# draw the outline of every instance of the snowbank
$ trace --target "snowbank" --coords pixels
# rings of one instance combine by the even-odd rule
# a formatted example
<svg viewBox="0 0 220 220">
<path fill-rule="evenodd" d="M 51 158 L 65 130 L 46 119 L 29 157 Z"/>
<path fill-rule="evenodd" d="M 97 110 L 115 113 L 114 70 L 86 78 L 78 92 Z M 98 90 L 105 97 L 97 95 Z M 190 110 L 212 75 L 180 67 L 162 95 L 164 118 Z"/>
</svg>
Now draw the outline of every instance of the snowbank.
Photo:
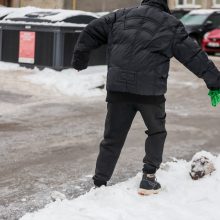
<svg viewBox="0 0 220 220">
<path fill-rule="evenodd" d="M 39 68 L 29 69 L 20 66 L 16 64 L 5 62 L 0 61 L 0 71 L 21 71 L 25 74 L 22 76 L 24 80 L 37 85 L 46 89 L 54 91 L 67 96 L 90 97 L 94 97 L 101 96 L 107 94 L 105 89 L 96 88 L 105 85 L 106 81 L 107 71 L 107 66 L 98 66 L 88 67 L 88 69 L 79 72 L 73 69 L 68 69 L 61 71 L 56 71 L 52 69 L 46 68 L 42 70 L 37 69 Z"/>
<path fill-rule="evenodd" d="M 96 87 L 104 85 L 106 80 L 107 70 L 107 66 L 94 66 L 87 69 L 83 71 L 79 72 L 73 69 L 69 69 L 61 71 L 57 71 L 47 68 L 41 71 L 36 69 L 33 72 L 33 74 L 24 76 L 24 79 L 32 83 L 37 84 L 43 86 L 48 89 L 56 91 L 64 95 L 71 96 L 90 97 L 95 96 L 99 96 L 105 94 L 105 89 L 100 89 Z"/>
<path fill-rule="evenodd" d="M 0 61 L 0 71 L 14 71 L 21 70 L 27 72 L 31 71 L 31 69 L 28 69 L 24 67 L 19 66 L 19 64 L 7 62 Z"/>
<path fill-rule="evenodd" d="M 137 190 L 141 176 L 139 173 L 136 177 L 122 183 L 109 187 L 92 190 L 86 194 L 71 201 L 55 202 L 49 205 L 45 208 L 35 213 L 25 215 L 21 220 L 100 220 L 159 220 L 192 220 L 220 220 L 220 211 L 219 207 L 220 201 L 220 156 L 213 159 L 215 166 L 218 169 L 213 174 L 197 181 L 194 181 L 189 177 L 190 163 L 182 160 L 175 162 L 170 162 L 165 164 L 164 168 L 158 171 L 158 180 L 160 181 L 164 188 L 160 194 L 147 197 L 142 197 L 137 194 Z"/>
</svg>

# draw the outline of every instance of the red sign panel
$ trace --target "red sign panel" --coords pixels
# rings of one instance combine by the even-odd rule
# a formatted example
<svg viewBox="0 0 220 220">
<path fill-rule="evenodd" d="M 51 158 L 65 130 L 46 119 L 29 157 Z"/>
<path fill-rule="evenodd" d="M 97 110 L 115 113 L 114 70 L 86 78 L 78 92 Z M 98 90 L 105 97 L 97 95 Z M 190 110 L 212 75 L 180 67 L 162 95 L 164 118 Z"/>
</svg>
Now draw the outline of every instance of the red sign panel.
<svg viewBox="0 0 220 220">
<path fill-rule="evenodd" d="M 36 34 L 35 32 L 25 31 L 20 31 L 19 48 L 19 62 L 22 63 L 29 63 L 33 64 L 35 60 L 35 42 Z"/>
</svg>

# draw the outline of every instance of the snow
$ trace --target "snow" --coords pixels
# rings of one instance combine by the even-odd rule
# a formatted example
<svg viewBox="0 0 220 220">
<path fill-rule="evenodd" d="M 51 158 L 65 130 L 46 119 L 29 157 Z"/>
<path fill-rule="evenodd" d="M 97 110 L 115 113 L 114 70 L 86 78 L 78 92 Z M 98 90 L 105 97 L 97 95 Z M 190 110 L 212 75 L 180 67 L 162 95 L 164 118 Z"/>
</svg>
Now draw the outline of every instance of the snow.
<svg viewBox="0 0 220 220">
<path fill-rule="evenodd" d="M 97 18 L 100 16 L 95 13 L 78 10 L 74 10 L 54 9 L 44 9 L 35 7 L 27 6 L 28 7 L 15 8 L 11 8 L 3 7 L 5 8 L 0 8 L 0 17 L 7 15 L 4 19 L 0 20 L 0 23 L 9 24 L 16 24 L 37 25 L 55 26 L 76 27 L 84 27 L 88 24 L 76 24 L 62 21 L 68 18 L 80 15 L 91 16 L 95 18 Z M 51 15 L 39 17 L 38 18 L 39 22 L 34 22 L 16 21 L 11 20 L 9 19 L 18 18 L 27 18 L 27 14 L 35 13 L 36 12 L 51 12 L 55 14 Z M 53 22 L 55 23 L 41 22 L 39 21 L 41 20 L 48 20 Z"/>
<path fill-rule="evenodd" d="M 189 162 L 182 160 L 178 160 L 164 164 L 157 174 L 158 180 L 162 183 L 163 189 L 161 193 L 157 195 L 142 197 L 137 194 L 137 191 L 141 177 L 141 173 L 125 182 L 117 184 L 113 186 L 105 187 L 98 189 L 91 189 L 88 193 L 70 201 L 67 200 L 54 202 L 48 205 L 43 209 L 34 213 L 28 213 L 19 220 L 46 220 L 50 219 L 57 220 L 135 220 L 133 219 L 142 220 L 159 220 L 184 220 L 188 219 L 199 220 L 220 220 L 220 214 L 219 206 L 220 202 L 220 155 L 217 157 L 212 157 L 217 170 L 213 174 L 196 181 L 192 180 L 189 174 L 191 162 Z"/>
<path fill-rule="evenodd" d="M 0 7 L 0 18 L 1 18 L 15 11 L 16 10 L 18 9 L 16 8 L 2 7 Z"/>
<path fill-rule="evenodd" d="M 19 70 L 28 71 L 28 69 L 24 67 L 20 67 L 19 64 L 13 63 L 8 62 L 0 61 L 0 71 L 14 71 Z"/>
<path fill-rule="evenodd" d="M 28 22 L 28 23 L 24 21 L 15 21 L 7 20 L 4 20 L 0 21 L 0 23 L 7 24 L 20 24 L 28 26 L 32 25 L 37 26 L 47 26 L 64 27 L 81 27 L 83 28 L 87 26 L 87 24 L 78 24 L 66 22 L 58 22 L 54 23 L 42 22 Z"/>
<path fill-rule="evenodd" d="M 111 12 L 105 12 L 107 11 L 103 12 L 96 12 L 96 15 L 99 17 L 105 16 L 106 15 L 110 13 Z"/>
<path fill-rule="evenodd" d="M 83 71 L 79 72 L 73 69 L 67 69 L 59 72 L 51 69 L 46 68 L 42 71 L 35 69 L 32 74 L 24 76 L 24 79 L 30 82 L 44 87 L 50 90 L 57 91 L 63 95 L 72 96 L 88 97 L 99 96 L 105 94 L 105 89 L 100 89 L 96 87 L 104 85 L 106 80 L 107 70 L 107 66 L 94 66 L 87 69 Z"/>
<path fill-rule="evenodd" d="M 52 201 L 62 201 L 66 199 L 66 196 L 64 194 L 57 191 L 53 191 L 51 194 L 51 197 Z"/>
<path fill-rule="evenodd" d="M 213 161 L 214 157 L 213 155 L 207 152 L 199 152 L 193 157 L 191 165 L 191 169 L 190 174 L 192 178 L 192 179 L 197 180 L 205 175 L 206 175 L 210 174 L 216 170 L 214 165 L 212 161 Z"/>
<path fill-rule="evenodd" d="M 5 19 L 20 18 L 25 18 L 27 14 L 38 12 L 52 12 L 56 14 L 52 15 L 50 15 L 37 18 L 40 19 L 46 19 L 55 22 L 62 21 L 70 17 L 81 15 L 86 15 L 88 16 L 99 17 L 95 14 L 97 13 L 88 12 L 77 10 L 73 10 L 55 9 L 45 9 L 34 7 L 29 6 L 25 7 L 22 7 L 17 9 L 12 13 L 5 17 Z"/>
<path fill-rule="evenodd" d="M 195 161 L 201 158 L 201 157 L 205 157 L 211 161 L 214 160 L 215 157 L 210 153 L 205 151 L 202 151 L 197 153 L 193 156 L 192 161 Z"/>
<path fill-rule="evenodd" d="M 192 10 L 191 12 L 188 13 L 191 14 L 210 14 L 217 11 L 218 12 L 220 12 L 220 9 L 200 9 L 196 10 Z"/>
<path fill-rule="evenodd" d="M 42 87 L 55 93 L 58 93 L 67 96 L 73 97 L 73 96 L 82 98 L 102 96 L 106 94 L 106 90 L 98 88 L 96 87 L 103 86 L 106 82 L 107 70 L 107 66 L 89 66 L 86 70 L 78 72 L 74 69 L 68 69 L 60 71 L 56 71 L 52 69 L 46 68 L 44 70 L 40 70 L 37 68 L 32 69 L 28 69 L 24 67 L 21 67 L 17 64 L 10 63 L 8 62 L 4 62 L 0 61 L 0 71 L 21 71 L 24 73 L 22 76 L 24 80 L 33 84 L 39 85 L 39 87 Z"/>
</svg>

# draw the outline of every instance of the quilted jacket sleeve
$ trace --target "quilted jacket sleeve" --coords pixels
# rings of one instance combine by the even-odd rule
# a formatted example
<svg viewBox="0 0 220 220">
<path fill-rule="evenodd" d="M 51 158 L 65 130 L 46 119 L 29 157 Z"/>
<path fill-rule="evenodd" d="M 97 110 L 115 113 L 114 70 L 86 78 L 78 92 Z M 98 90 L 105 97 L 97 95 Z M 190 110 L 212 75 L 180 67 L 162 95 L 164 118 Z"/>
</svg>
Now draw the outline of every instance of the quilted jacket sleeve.
<svg viewBox="0 0 220 220">
<path fill-rule="evenodd" d="M 214 64 L 211 60 L 209 60 L 207 55 L 194 40 L 189 37 L 182 23 L 180 21 L 176 27 L 176 31 L 173 42 L 172 47 L 173 56 L 178 60 L 192 72 L 198 77 L 203 79 L 205 82 L 208 88 L 212 90 L 216 89 L 220 89 L 220 73 Z"/>
<path fill-rule="evenodd" d="M 72 67 L 78 70 L 82 70 L 87 68 L 91 51 L 101 46 L 102 45 L 107 44 L 108 40 L 109 31 L 111 30 L 112 25 L 114 22 L 116 18 L 116 13 L 114 12 L 109 14 L 98 19 L 96 19 L 86 26 L 86 27 L 82 32 L 79 37 L 73 53 L 72 62 Z"/>
</svg>

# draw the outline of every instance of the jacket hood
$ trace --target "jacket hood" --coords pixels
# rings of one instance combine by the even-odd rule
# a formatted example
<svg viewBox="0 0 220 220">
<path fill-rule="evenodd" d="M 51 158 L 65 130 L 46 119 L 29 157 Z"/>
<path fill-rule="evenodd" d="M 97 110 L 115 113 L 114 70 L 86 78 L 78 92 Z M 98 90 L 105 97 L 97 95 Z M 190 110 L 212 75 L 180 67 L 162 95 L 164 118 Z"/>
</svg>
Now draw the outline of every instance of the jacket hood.
<svg viewBox="0 0 220 220">
<path fill-rule="evenodd" d="M 169 9 L 167 0 L 143 0 L 141 4 L 143 5 L 147 5 L 154 6 L 160 8 L 164 11 L 171 14 L 170 9 Z"/>
</svg>

